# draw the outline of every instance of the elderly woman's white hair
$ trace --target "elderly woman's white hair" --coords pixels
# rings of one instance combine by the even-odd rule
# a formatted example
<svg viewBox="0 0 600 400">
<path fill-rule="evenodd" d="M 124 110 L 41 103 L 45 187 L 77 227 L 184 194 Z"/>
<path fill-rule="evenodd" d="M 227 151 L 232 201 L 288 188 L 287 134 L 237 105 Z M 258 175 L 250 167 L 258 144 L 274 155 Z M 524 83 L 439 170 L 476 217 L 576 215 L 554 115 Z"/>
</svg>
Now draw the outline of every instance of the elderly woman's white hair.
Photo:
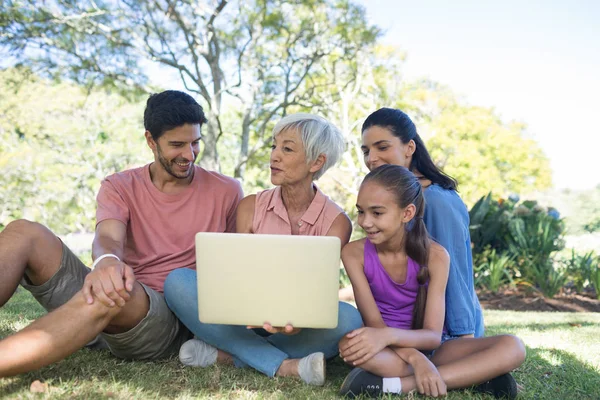
<svg viewBox="0 0 600 400">
<path fill-rule="evenodd" d="M 345 149 L 345 142 L 342 134 L 337 127 L 325 119 L 319 116 L 307 113 L 296 113 L 284 117 L 276 124 L 273 130 L 273 137 L 288 129 L 297 129 L 304 146 L 307 163 L 311 163 L 315 161 L 319 155 L 323 154 L 326 160 L 322 167 L 314 174 L 313 179 L 317 181 L 329 168 L 337 163 Z"/>
</svg>

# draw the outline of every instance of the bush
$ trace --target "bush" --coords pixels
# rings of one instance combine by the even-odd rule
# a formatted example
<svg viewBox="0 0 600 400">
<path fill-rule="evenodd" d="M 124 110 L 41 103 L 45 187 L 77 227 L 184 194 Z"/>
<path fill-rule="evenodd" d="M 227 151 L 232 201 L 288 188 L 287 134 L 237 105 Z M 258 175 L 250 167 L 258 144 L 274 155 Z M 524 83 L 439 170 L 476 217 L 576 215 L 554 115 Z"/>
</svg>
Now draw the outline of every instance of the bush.
<svg viewBox="0 0 600 400">
<path fill-rule="evenodd" d="M 592 284 L 593 268 L 597 268 L 598 263 L 598 259 L 593 251 L 583 254 L 578 254 L 575 249 L 571 249 L 571 254 L 570 258 L 563 261 L 566 267 L 567 272 L 577 292 L 578 293 L 582 293 L 585 287 Z"/>
<path fill-rule="evenodd" d="M 491 248 L 503 253 L 507 248 L 506 239 L 508 235 L 508 223 L 512 216 L 512 211 L 517 200 L 514 196 L 507 201 L 500 199 L 496 201 L 492 199 L 492 195 L 491 193 L 481 198 L 474 205 L 469 212 L 470 222 L 470 232 L 474 254 L 482 254 L 487 248 Z"/>
<path fill-rule="evenodd" d="M 566 260 L 567 270 L 578 293 L 581 293 L 586 286 L 594 288 L 597 297 L 600 301 L 600 256 L 596 255 L 594 251 L 591 251 L 582 255 L 576 253 L 574 249 L 572 249 L 570 259 Z"/>
<path fill-rule="evenodd" d="M 479 288 L 484 288 L 494 293 L 497 293 L 500 287 L 506 284 L 512 283 L 512 276 L 509 268 L 513 261 L 513 257 L 503 254 L 498 254 L 495 249 L 488 248 L 477 257 L 477 263 L 474 269 L 475 275 L 475 286 Z"/>
<path fill-rule="evenodd" d="M 566 271 L 560 268 L 553 258 L 556 253 L 564 248 L 564 224 L 557 209 L 541 207 L 536 201 L 520 201 L 516 195 L 507 200 L 501 199 L 494 201 L 491 193 L 478 201 L 469 212 L 471 220 L 470 228 L 473 245 L 474 259 L 486 259 L 485 252 L 494 251 L 494 263 L 484 262 L 477 268 L 481 278 L 478 283 L 484 284 L 482 280 L 494 277 L 494 285 L 498 284 L 498 280 L 503 279 L 499 263 L 508 269 L 508 279 L 518 278 L 537 288 L 547 297 L 553 297 L 562 287 L 568 278 Z M 485 271 L 484 268 L 496 268 L 492 271 Z"/>
<path fill-rule="evenodd" d="M 590 280 L 595 289 L 597 299 L 599 299 L 600 301 L 600 265 L 599 260 L 597 257 L 595 260 L 595 265 L 591 266 Z"/>
</svg>

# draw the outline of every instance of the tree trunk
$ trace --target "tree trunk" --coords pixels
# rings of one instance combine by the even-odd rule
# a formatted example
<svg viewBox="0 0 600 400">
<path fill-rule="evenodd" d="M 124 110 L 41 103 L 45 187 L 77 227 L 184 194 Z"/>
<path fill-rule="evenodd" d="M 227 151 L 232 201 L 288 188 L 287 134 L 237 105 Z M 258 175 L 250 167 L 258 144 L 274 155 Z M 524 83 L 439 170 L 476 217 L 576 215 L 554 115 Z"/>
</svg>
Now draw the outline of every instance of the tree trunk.
<svg viewBox="0 0 600 400">
<path fill-rule="evenodd" d="M 220 165 L 217 146 L 218 129 L 216 117 L 210 113 L 207 113 L 208 122 L 205 126 L 203 134 L 204 149 L 201 156 L 199 164 L 205 169 L 220 172 Z"/>
<path fill-rule="evenodd" d="M 238 160 L 237 165 L 234 172 L 234 177 L 239 179 L 243 182 L 244 175 L 249 151 L 249 144 L 250 122 L 250 112 L 248 111 L 245 115 L 242 124 L 242 129 L 241 144 L 239 156 Z"/>
</svg>

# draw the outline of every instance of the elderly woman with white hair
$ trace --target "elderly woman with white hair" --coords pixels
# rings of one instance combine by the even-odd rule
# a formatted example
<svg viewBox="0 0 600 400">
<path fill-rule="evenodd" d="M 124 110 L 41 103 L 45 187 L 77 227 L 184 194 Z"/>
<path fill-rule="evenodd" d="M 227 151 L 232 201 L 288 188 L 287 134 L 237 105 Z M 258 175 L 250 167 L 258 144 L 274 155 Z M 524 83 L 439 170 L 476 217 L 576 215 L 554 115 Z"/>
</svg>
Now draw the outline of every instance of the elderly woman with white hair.
<svg viewBox="0 0 600 400">
<path fill-rule="evenodd" d="M 274 127 L 270 161 L 271 181 L 276 187 L 244 198 L 238 206 L 236 229 L 238 233 L 283 234 L 294 235 L 335 236 L 340 238 L 342 246 L 348 242 L 352 229 L 350 221 L 342 209 L 320 191 L 314 182 L 337 162 L 344 150 L 343 136 L 335 126 L 323 118 L 309 114 L 293 114 L 283 118 Z M 334 329 L 295 329 L 291 326 L 273 327 L 267 324 L 261 329 L 248 329 L 242 326 L 205 324 L 198 321 L 196 282 L 196 272 L 189 269 L 179 269 L 170 273 L 165 283 L 164 292 L 167 303 L 172 310 L 195 336 L 181 347 L 180 360 L 184 365 L 204 367 L 217 363 L 249 366 L 269 376 L 298 376 L 307 384 L 322 385 L 325 379 L 325 359 L 335 357 L 338 353 L 338 342 L 347 333 L 362 326 L 362 319 L 355 308 L 345 303 L 339 303 L 338 326 Z"/>
</svg>

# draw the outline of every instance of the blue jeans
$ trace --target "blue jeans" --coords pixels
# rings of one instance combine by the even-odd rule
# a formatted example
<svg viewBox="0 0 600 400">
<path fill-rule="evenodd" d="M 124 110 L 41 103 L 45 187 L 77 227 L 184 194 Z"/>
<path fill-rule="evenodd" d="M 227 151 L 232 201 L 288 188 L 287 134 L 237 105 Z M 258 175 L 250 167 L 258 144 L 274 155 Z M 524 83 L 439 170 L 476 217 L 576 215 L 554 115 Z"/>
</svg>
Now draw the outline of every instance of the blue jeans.
<svg viewBox="0 0 600 400">
<path fill-rule="evenodd" d="M 172 271 L 168 276 L 164 285 L 164 293 L 167 304 L 182 322 L 196 337 L 213 346 L 232 355 L 236 366 L 240 367 L 249 366 L 269 376 L 273 377 L 284 360 L 290 358 L 301 358 L 315 352 L 323 352 L 326 358 L 333 358 L 339 353 L 338 346 L 339 340 L 347 333 L 362 326 L 362 319 L 357 309 L 350 304 L 339 302 L 338 327 L 331 329 L 303 329 L 296 335 L 277 334 L 265 336 L 265 331 L 261 329 L 252 330 L 243 326 L 215 324 L 207 324 L 200 322 L 198 317 L 197 280 L 196 271 L 185 268 Z"/>
</svg>

